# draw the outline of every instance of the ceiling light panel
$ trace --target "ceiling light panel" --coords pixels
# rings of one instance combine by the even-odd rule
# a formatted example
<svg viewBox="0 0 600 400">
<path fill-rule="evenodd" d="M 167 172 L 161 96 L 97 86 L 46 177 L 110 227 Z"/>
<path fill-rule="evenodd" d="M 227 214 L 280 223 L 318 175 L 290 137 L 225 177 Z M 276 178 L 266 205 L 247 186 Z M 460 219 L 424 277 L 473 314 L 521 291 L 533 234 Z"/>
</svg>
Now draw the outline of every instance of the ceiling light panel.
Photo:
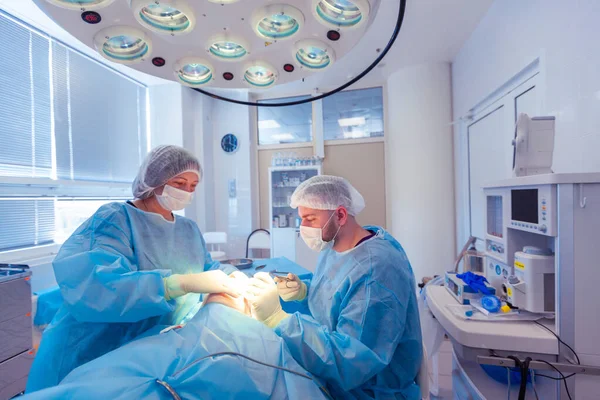
<svg viewBox="0 0 600 400">
<path fill-rule="evenodd" d="M 191 8 L 185 0 L 132 0 L 131 3 L 133 14 L 139 24 L 148 29 L 159 34 L 176 35 L 186 34 L 192 31 L 195 25 L 195 15 Z"/>
<path fill-rule="evenodd" d="M 270 40 L 281 40 L 288 39 L 298 34 L 304 24 L 304 15 L 298 8 L 285 4 L 276 4 L 261 8 L 255 11 L 252 20 L 254 30 L 257 36 L 263 39 Z"/>
<path fill-rule="evenodd" d="M 294 0 L 85 0 L 78 1 L 58 0 L 33 0 L 36 5 L 53 20 L 76 38 L 111 61 L 121 63 L 144 73 L 196 87 L 263 89 L 315 76 L 339 62 L 361 40 L 377 13 L 379 0 L 328 0 L 319 7 L 331 7 L 328 15 L 335 16 L 341 13 L 347 26 L 326 27 L 316 10 L 320 3 L 313 0 L 298 1 Z M 82 24 L 81 10 L 97 8 L 102 20 L 98 25 Z M 373 47 L 373 54 L 365 54 L 365 65 L 348 65 L 342 76 L 361 71 L 378 55 Z M 327 38 L 327 32 L 332 29 L 344 29 L 341 40 L 332 41 Z M 191 58 L 202 62 L 190 62 L 182 65 L 181 60 Z M 355 6 L 360 12 L 360 21 L 352 25 L 357 20 Z M 160 64 L 152 63 L 153 58 L 160 59 Z M 286 64 L 293 73 L 284 72 Z"/>
<path fill-rule="evenodd" d="M 264 89 L 273 86 L 277 80 L 278 76 L 277 71 L 273 66 L 265 62 L 259 61 L 247 65 L 244 74 L 244 80 L 251 88 Z"/>
<path fill-rule="evenodd" d="M 149 59 L 152 52 L 152 43 L 150 38 L 143 30 L 126 26 L 114 26 L 99 31 L 95 36 L 94 41 L 96 50 L 105 58 L 111 61 L 123 64 L 133 64 L 140 63 Z"/>
<path fill-rule="evenodd" d="M 313 7 L 312 11 L 315 18 L 324 25 L 331 28 L 347 29 L 360 27 L 368 18 L 370 13 L 370 6 L 368 0 L 313 0 Z"/>
<path fill-rule="evenodd" d="M 332 65 L 335 60 L 335 53 L 332 47 L 318 40 L 307 39 L 297 42 L 295 46 L 295 57 L 297 62 L 303 67 L 313 70 L 322 70 Z"/>
<path fill-rule="evenodd" d="M 244 58 L 250 54 L 250 47 L 247 41 L 238 36 L 224 33 L 212 36 L 207 43 L 207 51 L 212 56 L 221 61 L 238 61 Z"/>
<path fill-rule="evenodd" d="M 186 57 L 176 62 L 174 70 L 175 76 L 179 82 L 187 86 L 196 87 L 204 86 L 212 81 L 214 76 L 214 67 L 207 61 L 197 57 Z"/>
</svg>

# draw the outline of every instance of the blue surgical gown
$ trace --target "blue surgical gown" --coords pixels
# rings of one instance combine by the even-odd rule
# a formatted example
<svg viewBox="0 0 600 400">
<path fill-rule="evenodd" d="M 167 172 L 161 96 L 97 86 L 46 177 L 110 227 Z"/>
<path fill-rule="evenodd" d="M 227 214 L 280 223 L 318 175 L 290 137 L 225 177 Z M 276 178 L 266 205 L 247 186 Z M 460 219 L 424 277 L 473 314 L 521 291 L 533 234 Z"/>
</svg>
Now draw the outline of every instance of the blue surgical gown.
<svg viewBox="0 0 600 400">
<path fill-rule="evenodd" d="M 58 384 L 74 368 L 121 346 L 157 324 L 171 325 L 179 322 L 199 300 L 199 294 L 190 294 L 166 302 L 163 278 L 173 274 L 182 274 L 199 272 L 221 267 L 212 261 L 197 225 L 187 218 L 176 216 L 175 221 L 168 221 L 158 214 L 145 212 L 125 203 L 110 203 L 100 208 L 91 218 L 81 225 L 63 245 L 53 263 L 54 271 L 64 302 L 44 333 L 28 379 L 26 391 L 30 392 Z"/>
<path fill-rule="evenodd" d="M 150 329 L 139 338 L 74 370 L 57 386 L 26 395 L 23 400 L 74 399 L 98 400 L 113 399 L 174 399 L 163 387 L 156 380 L 166 382 L 182 399 L 261 399 L 317 400 L 326 398 L 309 375 L 291 356 L 283 340 L 263 324 L 239 312 L 221 304 L 211 303 L 205 306 L 182 328 L 160 333 L 161 326 Z M 230 352 L 242 354 L 259 362 L 255 362 L 236 355 L 214 355 L 223 352 Z M 303 377 L 274 367 L 285 368 L 309 377 Z"/>
<path fill-rule="evenodd" d="M 375 236 L 347 252 L 339 253 L 331 249 L 325 250 L 320 256 L 314 276 L 308 284 L 308 304 L 312 317 L 296 313 L 285 319 L 275 328 L 275 332 L 284 339 L 295 359 L 307 370 L 325 380 L 334 398 L 347 399 L 420 399 L 420 390 L 415 381 L 422 359 L 422 342 L 416 295 L 415 279 L 408 259 L 400 244 L 382 228 L 369 226 L 364 228 L 376 232 Z"/>
</svg>

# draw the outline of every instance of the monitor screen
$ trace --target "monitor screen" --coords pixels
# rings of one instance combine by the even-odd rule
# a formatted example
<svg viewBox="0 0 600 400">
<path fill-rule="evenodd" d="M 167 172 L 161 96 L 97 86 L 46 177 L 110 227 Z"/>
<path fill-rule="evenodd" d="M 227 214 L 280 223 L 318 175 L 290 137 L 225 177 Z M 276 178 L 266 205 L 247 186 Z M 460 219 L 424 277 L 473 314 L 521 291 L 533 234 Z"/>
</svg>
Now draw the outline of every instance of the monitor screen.
<svg viewBox="0 0 600 400">
<path fill-rule="evenodd" d="M 512 220 L 535 224 L 538 224 L 538 189 L 522 189 L 520 190 L 511 190 L 511 196 Z"/>
</svg>

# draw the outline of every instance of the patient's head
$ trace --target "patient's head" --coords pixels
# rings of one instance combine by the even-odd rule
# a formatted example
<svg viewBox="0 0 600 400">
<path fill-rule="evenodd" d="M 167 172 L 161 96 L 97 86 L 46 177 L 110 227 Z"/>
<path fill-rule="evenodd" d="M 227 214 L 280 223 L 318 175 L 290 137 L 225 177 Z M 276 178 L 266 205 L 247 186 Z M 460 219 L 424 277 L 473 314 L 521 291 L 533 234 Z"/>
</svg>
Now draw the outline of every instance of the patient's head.
<svg viewBox="0 0 600 400">
<path fill-rule="evenodd" d="M 248 316 L 251 316 L 251 306 L 248 300 L 242 296 L 236 298 L 224 293 L 215 293 L 207 295 L 204 301 L 204 305 L 211 303 L 219 303 L 234 309 Z M 241 287 L 245 286 L 245 285 L 249 279 L 246 275 L 240 272 L 233 272 L 228 278 L 234 280 L 232 283 Z"/>
</svg>

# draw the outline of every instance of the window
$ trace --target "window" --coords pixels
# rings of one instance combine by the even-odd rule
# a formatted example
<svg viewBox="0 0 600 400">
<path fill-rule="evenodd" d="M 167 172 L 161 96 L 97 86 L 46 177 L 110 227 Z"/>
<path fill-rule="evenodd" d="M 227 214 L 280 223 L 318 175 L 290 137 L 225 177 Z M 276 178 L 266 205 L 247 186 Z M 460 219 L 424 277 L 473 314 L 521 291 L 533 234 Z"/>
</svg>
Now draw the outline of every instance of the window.
<svg viewBox="0 0 600 400">
<path fill-rule="evenodd" d="M 384 133 L 383 104 L 383 91 L 381 87 L 358 90 L 343 91 L 323 99 L 323 122 L 324 140 L 357 139 L 362 138 L 383 137 Z"/>
<path fill-rule="evenodd" d="M 0 198 L 0 221 L 2 221 L 2 226 L 0 230 L 0 251 L 46 244 L 52 243 L 54 239 L 54 199 L 35 200 L 22 198 L 16 199 Z"/>
<path fill-rule="evenodd" d="M 0 252 L 53 243 L 61 243 L 102 204 L 131 196 L 130 184 L 148 148 L 147 119 L 148 88 L 25 25 L 0 11 L 0 35 L 4 44 L 0 49 L 0 169 Z"/>
<path fill-rule="evenodd" d="M 108 200 L 78 199 L 60 199 L 55 202 L 54 207 L 54 213 L 56 217 L 54 237 L 53 240 L 57 243 L 62 243 L 84 222 L 98 209 L 109 202 Z"/>
<path fill-rule="evenodd" d="M 146 129 L 146 87 L 140 85 L 94 61 L 75 52 L 58 43 L 54 43 L 52 48 L 55 128 L 58 179 L 67 179 L 116 182 L 131 182 L 147 150 Z"/>
<path fill-rule="evenodd" d="M 51 139 L 51 98 L 49 80 L 49 44 L 48 39 L 28 30 L 0 15 L 0 36 L 3 42 L 0 50 L 0 175 L 11 176 L 52 177 Z"/>
<path fill-rule="evenodd" d="M 262 107 L 258 107 L 258 135 L 259 145 L 265 145 L 312 142 L 312 102 L 294 106 L 266 108 Z M 263 103 L 275 103 L 300 100 L 308 98 L 311 96 L 300 96 L 296 97 L 281 99 L 265 100 L 259 101 Z"/>
</svg>

